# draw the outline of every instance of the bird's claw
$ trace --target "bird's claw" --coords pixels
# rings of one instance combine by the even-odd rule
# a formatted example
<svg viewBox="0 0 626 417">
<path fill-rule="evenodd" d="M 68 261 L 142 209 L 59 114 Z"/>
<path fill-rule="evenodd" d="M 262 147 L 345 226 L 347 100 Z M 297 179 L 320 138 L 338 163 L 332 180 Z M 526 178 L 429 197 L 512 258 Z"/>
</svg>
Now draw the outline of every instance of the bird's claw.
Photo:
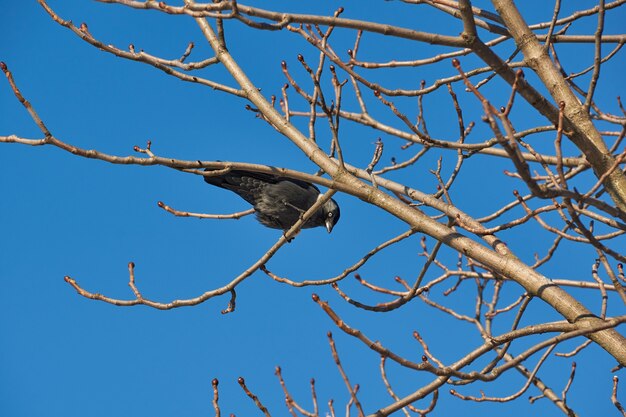
<svg viewBox="0 0 626 417">
<path fill-rule="evenodd" d="M 290 238 L 287 238 L 286 232 L 287 231 L 283 230 L 283 237 L 286 239 L 287 243 L 290 243 L 294 240 L 295 236 Z"/>
</svg>

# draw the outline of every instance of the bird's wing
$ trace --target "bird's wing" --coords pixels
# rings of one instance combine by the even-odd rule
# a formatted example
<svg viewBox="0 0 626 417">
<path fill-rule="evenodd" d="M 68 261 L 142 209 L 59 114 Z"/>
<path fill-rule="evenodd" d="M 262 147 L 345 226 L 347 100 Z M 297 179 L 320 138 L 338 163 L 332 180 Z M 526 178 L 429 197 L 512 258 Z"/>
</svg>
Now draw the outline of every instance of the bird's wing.
<svg viewBox="0 0 626 417">
<path fill-rule="evenodd" d="M 220 175 L 208 176 L 203 177 L 206 183 L 235 192 L 250 204 L 255 205 L 258 196 L 269 183 L 251 176 L 247 172 L 234 170 Z"/>
<path fill-rule="evenodd" d="M 299 210 L 307 210 L 315 201 L 320 192 L 318 188 L 314 185 L 304 181 L 269 174 L 243 170 L 232 170 L 221 175 L 213 176 L 205 176 L 204 180 L 208 183 L 234 192 L 251 204 L 256 206 L 260 203 L 268 203 L 272 200 L 278 201 L 287 200 Z"/>
<path fill-rule="evenodd" d="M 319 189 L 313 184 L 301 180 L 269 174 L 249 171 L 237 171 L 231 171 L 240 175 L 244 175 L 264 182 L 272 184 L 276 184 L 284 182 L 289 182 L 307 191 L 312 192 L 317 192 L 319 195 Z"/>
<path fill-rule="evenodd" d="M 316 186 L 300 181 L 294 181 L 290 179 L 283 179 L 283 180 L 269 186 L 263 191 L 268 200 L 280 202 L 291 207 L 301 213 L 305 211 L 315 203 L 320 193 Z"/>
</svg>

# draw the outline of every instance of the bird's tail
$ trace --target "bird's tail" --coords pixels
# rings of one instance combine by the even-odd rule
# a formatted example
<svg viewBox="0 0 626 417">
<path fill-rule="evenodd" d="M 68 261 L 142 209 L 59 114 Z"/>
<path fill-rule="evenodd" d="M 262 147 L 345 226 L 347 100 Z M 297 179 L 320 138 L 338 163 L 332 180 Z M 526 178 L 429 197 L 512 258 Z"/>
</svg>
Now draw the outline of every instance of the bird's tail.
<svg viewBox="0 0 626 417">
<path fill-rule="evenodd" d="M 204 176 L 204 181 L 209 184 L 222 188 L 228 189 L 227 185 L 226 176 L 229 172 L 228 170 L 214 169 L 207 168 L 203 171 L 208 172 L 215 171 L 215 175 Z M 220 174 L 219 171 L 225 171 Z"/>
<path fill-rule="evenodd" d="M 256 203 L 259 191 L 262 186 L 263 182 L 270 182 L 272 177 L 265 178 L 266 174 L 261 174 L 240 170 L 230 170 L 210 169 L 206 168 L 204 172 L 209 172 L 213 171 L 211 175 L 204 176 L 205 182 L 212 185 L 231 191 L 237 194 L 252 205 Z"/>
</svg>

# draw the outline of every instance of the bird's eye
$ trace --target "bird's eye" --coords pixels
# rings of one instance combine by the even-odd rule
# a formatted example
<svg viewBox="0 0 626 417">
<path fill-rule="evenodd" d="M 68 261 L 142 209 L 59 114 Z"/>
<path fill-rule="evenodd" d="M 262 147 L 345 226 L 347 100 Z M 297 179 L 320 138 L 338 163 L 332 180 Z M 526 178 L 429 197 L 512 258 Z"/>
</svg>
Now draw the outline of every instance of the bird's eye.
<svg viewBox="0 0 626 417">
<path fill-rule="evenodd" d="M 328 213 L 327 217 L 330 218 L 334 217 L 333 216 L 333 213 L 331 212 L 329 213 Z"/>
</svg>

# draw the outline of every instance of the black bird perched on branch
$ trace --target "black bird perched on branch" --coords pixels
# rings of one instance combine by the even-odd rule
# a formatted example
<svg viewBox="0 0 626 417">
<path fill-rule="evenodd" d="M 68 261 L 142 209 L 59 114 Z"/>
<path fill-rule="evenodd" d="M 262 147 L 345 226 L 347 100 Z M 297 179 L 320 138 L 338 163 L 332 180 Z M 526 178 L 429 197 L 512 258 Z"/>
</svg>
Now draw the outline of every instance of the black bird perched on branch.
<svg viewBox="0 0 626 417">
<path fill-rule="evenodd" d="M 265 226 L 276 229 L 288 230 L 321 196 L 320 191 L 316 186 L 308 182 L 275 175 L 243 170 L 231 170 L 220 175 L 204 176 L 204 180 L 209 184 L 232 191 L 254 206 L 258 221 Z M 339 205 L 332 199 L 330 199 L 308 219 L 302 228 L 309 228 L 325 226 L 329 234 L 340 218 Z M 214 171 L 209 168 L 204 171 Z"/>
</svg>

